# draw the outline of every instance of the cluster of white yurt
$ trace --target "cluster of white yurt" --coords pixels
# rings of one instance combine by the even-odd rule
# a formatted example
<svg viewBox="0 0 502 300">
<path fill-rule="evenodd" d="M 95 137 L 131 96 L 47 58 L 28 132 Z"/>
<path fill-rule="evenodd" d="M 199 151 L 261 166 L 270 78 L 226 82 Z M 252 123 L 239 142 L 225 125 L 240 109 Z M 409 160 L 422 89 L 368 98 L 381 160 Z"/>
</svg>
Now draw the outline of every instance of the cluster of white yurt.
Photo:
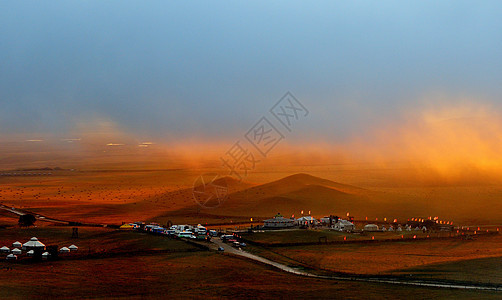
<svg viewBox="0 0 502 300">
<path fill-rule="evenodd" d="M 23 244 L 21 242 L 17 241 L 12 244 L 12 251 L 9 247 L 5 246 L 0 248 L 0 253 L 7 254 L 6 259 L 9 260 L 17 260 L 18 256 L 23 254 L 23 250 L 26 251 L 26 255 L 29 257 L 33 257 L 36 251 L 43 251 L 42 255 L 42 259 L 49 259 L 51 255 L 47 250 L 46 252 L 46 246 L 35 237 L 32 237 L 29 241 Z M 74 252 L 78 251 L 78 247 L 73 244 L 71 246 L 65 247 L 60 248 L 59 251 L 61 254 L 66 253 Z"/>
<path fill-rule="evenodd" d="M 12 244 L 12 251 L 9 247 L 5 246 L 4 246 L 0 248 L 0 253 L 9 253 L 6 257 L 7 260 L 17 260 L 18 256 L 22 255 L 24 249 L 26 252 L 27 256 L 33 256 L 36 249 L 46 250 L 45 249 L 45 245 L 39 241 L 36 237 L 32 237 L 29 241 L 23 244 L 21 242 L 17 241 L 13 243 Z"/>
</svg>

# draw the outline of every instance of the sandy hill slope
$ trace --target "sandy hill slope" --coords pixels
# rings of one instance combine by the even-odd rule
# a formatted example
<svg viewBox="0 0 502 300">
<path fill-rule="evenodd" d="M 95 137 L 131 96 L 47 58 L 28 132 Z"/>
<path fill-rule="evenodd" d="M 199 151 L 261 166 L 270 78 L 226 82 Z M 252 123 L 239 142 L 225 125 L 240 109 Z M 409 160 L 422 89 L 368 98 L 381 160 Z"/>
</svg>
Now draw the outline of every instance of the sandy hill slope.
<svg viewBox="0 0 502 300">
<path fill-rule="evenodd" d="M 306 174 L 296 174 L 268 183 L 249 187 L 229 194 L 225 201 L 218 207 L 207 209 L 202 208 L 198 211 L 207 212 L 213 214 L 241 216 L 259 216 L 261 217 L 272 216 L 279 212 L 285 215 L 290 215 L 294 214 L 299 215 L 302 209 L 306 214 L 309 210 L 315 215 L 340 213 L 345 212 L 355 207 L 368 207 L 371 203 L 369 195 L 373 192 L 364 189 L 331 181 Z M 191 207 L 182 208 L 176 213 L 186 213 L 189 211 L 197 211 L 195 202 Z"/>
</svg>

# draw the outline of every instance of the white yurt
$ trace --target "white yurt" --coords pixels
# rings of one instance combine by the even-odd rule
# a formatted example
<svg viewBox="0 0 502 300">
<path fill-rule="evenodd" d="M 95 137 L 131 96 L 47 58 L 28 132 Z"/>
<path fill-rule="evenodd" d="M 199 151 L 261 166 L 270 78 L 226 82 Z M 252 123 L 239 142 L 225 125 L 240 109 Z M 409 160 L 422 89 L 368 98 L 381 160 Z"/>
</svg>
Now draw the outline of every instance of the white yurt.
<svg viewBox="0 0 502 300">
<path fill-rule="evenodd" d="M 375 224 L 368 224 L 364 226 L 364 231 L 378 231 L 379 229 L 377 225 Z"/>
<path fill-rule="evenodd" d="M 387 231 L 386 227 L 384 226 L 382 226 L 381 230 L 383 231 Z"/>
<path fill-rule="evenodd" d="M 17 260 L 17 256 L 13 254 L 8 254 L 10 255 L 7 255 L 6 259 L 9 260 Z"/>
<path fill-rule="evenodd" d="M 13 243 L 12 246 L 14 248 L 18 248 L 22 247 L 22 243 L 21 243 L 18 241 L 17 241 Z"/>
<path fill-rule="evenodd" d="M 51 255 L 50 254 L 49 252 L 44 252 L 42 255 L 42 259 L 49 259 L 47 258 Z"/>
<path fill-rule="evenodd" d="M 1 248 L 0 247 L 0 252 L 5 253 L 11 252 L 10 251 L 10 249 L 8 247 L 4 246 Z"/>
<path fill-rule="evenodd" d="M 76 245 L 73 244 L 67 248 L 70 249 L 71 252 L 74 252 L 78 250 L 78 247 Z"/>
<path fill-rule="evenodd" d="M 33 256 L 34 254 L 34 250 L 29 250 L 27 253 L 28 256 Z"/>
<path fill-rule="evenodd" d="M 70 252 L 70 249 L 67 247 L 63 247 L 59 249 L 59 252 L 62 253 L 66 253 Z"/>
<path fill-rule="evenodd" d="M 17 255 L 23 254 L 22 253 L 22 251 L 20 249 L 16 248 L 15 247 L 12 251 L 12 254 Z"/>
<path fill-rule="evenodd" d="M 388 231 L 392 231 L 390 232 L 394 231 L 394 229 L 392 225 L 390 226 L 389 227 Z"/>
<path fill-rule="evenodd" d="M 22 245 L 23 250 L 29 250 L 38 249 L 45 250 L 45 244 L 41 243 L 36 237 L 32 237 L 30 240 Z"/>
<path fill-rule="evenodd" d="M 401 232 L 402 231 L 402 227 L 401 226 L 397 226 L 399 227 L 395 230 L 398 232 Z"/>
</svg>

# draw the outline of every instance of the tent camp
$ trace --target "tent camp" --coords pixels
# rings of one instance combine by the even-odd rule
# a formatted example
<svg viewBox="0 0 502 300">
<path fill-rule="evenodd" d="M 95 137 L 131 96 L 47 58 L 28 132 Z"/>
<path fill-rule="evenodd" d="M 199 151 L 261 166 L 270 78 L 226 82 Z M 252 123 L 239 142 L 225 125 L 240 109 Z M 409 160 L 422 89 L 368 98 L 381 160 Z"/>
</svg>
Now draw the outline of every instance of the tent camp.
<svg viewBox="0 0 502 300">
<path fill-rule="evenodd" d="M 32 237 L 30 240 L 22 245 L 23 250 L 33 250 L 38 249 L 45 250 L 45 244 L 41 243 L 36 237 Z"/>
</svg>

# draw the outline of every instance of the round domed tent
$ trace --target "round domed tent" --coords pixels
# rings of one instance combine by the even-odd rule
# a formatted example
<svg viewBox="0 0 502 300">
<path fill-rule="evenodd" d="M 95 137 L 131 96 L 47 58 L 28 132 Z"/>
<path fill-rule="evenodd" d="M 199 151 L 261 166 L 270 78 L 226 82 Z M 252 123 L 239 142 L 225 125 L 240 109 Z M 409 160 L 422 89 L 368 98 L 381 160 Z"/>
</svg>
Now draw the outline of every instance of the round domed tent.
<svg viewBox="0 0 502 300">
<path fill-rule="evenodd" d="M 18 241 L 14 242 L 12 245 L 12 247 L 17 248 L 23 247 L 22 246 L 22 244 Z"/>
<path fill-rule="evenodd" d="M 45 259 L 49 259 L 47 258 L 51 255 L 50 254 L 49 252 L 45 252 L 42 254 L 42 258 Z"/>
<path fill-rule="evenodd" d="M 67 248 L 71 250 L 70 251 L 74 252 L 78 250 L 78 247 L 77 246 L 72 244 L 72 245 Z"/>
<path fill-rule="evenodd" d="M 12 251 L 12 254 L 17 255 L 23 254 L 22 253 L 22 251 L 20 249 L 16 248 L 15 247 Z"/>
<path fill-rule="evenodd" d="M 36 237 L 32 237 L 30 240 L 22 245 L 23 250 L 34 250 L 36 249 L 45 250 L 45 244 L 41 243 Z"/>
<path fill-rule="evenodd" d="M 377 225 L 373 224 L 368 224 L 364 226 L 364 231 L 378 231 L 379 229 Z"/>
<path fill-rule="evenodd" d="M 0 252 L 5 253 L 11 252 L 10 251 L 10 249 L 8 247 L 4 246 L 1 248 L 0 247 Z"/>
<path fill-rule="evenodd" d="M 17 260 L 17 256 L 13 254 L 9 254 L 6 258 L 8 260 Z"/>
<path fill-rule="evenodd" d="M 34 250 L 29 250 L 27 253 L 28 256 L 33 256 L 34 254 Z"/>
<path fill-rule="evenodd" d="M 70 249 L 68 247 L 63 247 L 58 251 L 62 253 L 66 253 L 70 252 Z"/>
</svg>

